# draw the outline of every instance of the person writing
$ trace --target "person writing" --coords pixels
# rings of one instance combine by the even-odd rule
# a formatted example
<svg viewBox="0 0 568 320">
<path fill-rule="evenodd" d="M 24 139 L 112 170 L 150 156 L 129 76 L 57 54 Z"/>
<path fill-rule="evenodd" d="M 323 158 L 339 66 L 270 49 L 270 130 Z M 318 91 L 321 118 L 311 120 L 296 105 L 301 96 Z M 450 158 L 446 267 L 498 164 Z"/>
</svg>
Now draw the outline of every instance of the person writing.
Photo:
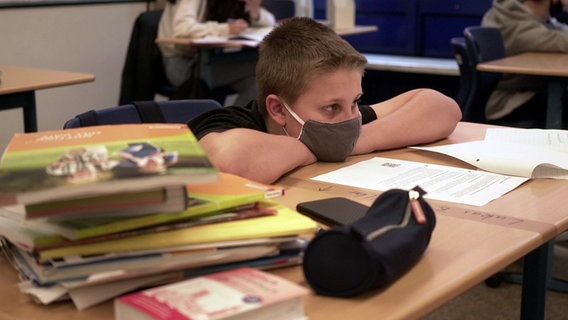
<svg viewBox="0 0 568 320">
<path fill-rule="evenodd" d="M 342 161 L 350 155 L 360 154 L 434 141 L 445 137 L 453 131 L 461 117 L 461 111 L 454 100 L 436 91 L 428 89 L 417 89 L 399 95 L 389 100 L 369 106 L 357 104 L 363 94 L 361 83 L 367 59 L 331 29 L 310 18 L 297 17 L 288 20 L 275 28 L 261 43 L 256 73 L 259 90 L 258 99 L 243 107 L 234 106 L 207 112 L 191 120 L 188 124 L 213 162 L 220 171 L 229 172 L 261 182 L 272 183 L 284 174 L 298 167 L 320 161 Z"/>
<path fill-rule="evenodd" d="M 514 55 L 529 51 L 550 52 L 568 52 L 568 32 L 563 30 L 556 25 L 550 23 L 550 6 L 560 0 L 494 0 L 491 8 L 485 14 L 482 20 L 482 26 L 499 28 L 502 34 L 507 55 Z M 539 120 L 544 122 L 546 114 L 546 103 L 547 99 L 546 80 L 541 77 L 524 75 L 504 74 L 488 101 L 486 108 L 486 117 L 490 120 L 508 121 L 527 120 Z"/>
<path fill-rule="evenodd" d="M 261 0 L 232 0 L 228 1 L 216 0 L 167 0 L 158 26 L 158 38 L 200 38 L 208 36 L 218 36 L 225 37 L 238 34 L 249 27 L 267 27 L 274 26 L 276 22 L 273 14 L 261 7 Z M 223 53 L 226 57 L 220 61 L 215 61 L 211 66 L 213 88 L 229 86 L 238 94 L 236 103 L 243 105 L 256 98 L 257 91 L 255 79 L 255 67 L 257 56 L 255 52 L 250 50 L 243 50 L 239 52 Z M 160 44 L 160 50 L 163 57 L 163 63 L 167 79 L 174 87 L 179 87 L 191 77 L 193 67 L 197 57 L 197 51 L 195 47 L 169 44 Z"/>
</svg>

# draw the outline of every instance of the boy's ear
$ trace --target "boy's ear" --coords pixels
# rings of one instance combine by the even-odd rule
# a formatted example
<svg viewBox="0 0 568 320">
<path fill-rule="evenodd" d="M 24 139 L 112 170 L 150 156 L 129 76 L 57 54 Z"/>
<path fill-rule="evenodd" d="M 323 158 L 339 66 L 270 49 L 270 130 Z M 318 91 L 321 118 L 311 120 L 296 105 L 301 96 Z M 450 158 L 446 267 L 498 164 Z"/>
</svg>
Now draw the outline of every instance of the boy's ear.
<svg viewBox="0 0 568 320">
<path fill-rule="evenodd" d="M 280 99 L 277 95 L 271 94 L 266 97 L 265 103 L 268 116 L 273 119 L 274 122 L 281 126 L 286 126 L 286 117 L 285 108 L 282 103 Z"/>
</svg>

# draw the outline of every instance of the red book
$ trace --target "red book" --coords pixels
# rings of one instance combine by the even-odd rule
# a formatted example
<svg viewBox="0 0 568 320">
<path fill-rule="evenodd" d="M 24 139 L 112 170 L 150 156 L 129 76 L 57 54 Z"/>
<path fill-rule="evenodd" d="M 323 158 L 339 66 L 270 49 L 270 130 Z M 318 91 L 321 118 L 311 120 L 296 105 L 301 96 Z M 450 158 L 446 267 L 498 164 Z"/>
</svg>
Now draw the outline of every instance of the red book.
<svg viewBox="0 0 568 320">
<path fill-rule="evenodd" d="M 163 286 L 132 293 L 115 299 L 115 320 L 142 320 L 151 319 L 158 320 L 167 319 L 171 320 L 192 319 L 210 320 L 217 319 L 284 319 L 288 320 L 305 319 L 303 308 L 303 296 L 309 292 L 306 288 L 283 278 L 270 273 L 252 268 L 241 268 L 228 271 L 207 275 Z"/>
</svg>

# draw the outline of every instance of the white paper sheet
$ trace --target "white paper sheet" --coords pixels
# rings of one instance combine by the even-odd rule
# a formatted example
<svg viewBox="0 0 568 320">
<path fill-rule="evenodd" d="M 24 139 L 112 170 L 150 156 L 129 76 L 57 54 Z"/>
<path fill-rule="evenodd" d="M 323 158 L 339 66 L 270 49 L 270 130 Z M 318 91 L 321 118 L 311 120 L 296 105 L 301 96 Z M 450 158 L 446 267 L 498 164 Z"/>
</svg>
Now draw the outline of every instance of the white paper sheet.
<svg viewBox="0 0 568 320">
<path fill-rule="evenodd" d="M 531 178 L 541 178 L 568 179 L 568 130 L 520 129 L 508 129 L 487 129 L 485 141 L 476 141 L 433 147 L 414 147 L 412 148 L 442 153 L 457 158 L 481 169 L 496 173 Z"/>
<path fill-rule="evenodd" d="M 426 198 L 478 206 L 482 206 L 514 189 L 529 179 L 525 178 L 502 175 L 476 170 L 472 170 L 408 161 L 377 157 L 312 178 L 314 180 L 363 188 L 374 190 L 383 191 L 393 188 L 410 189 L 417 185 L 427 191 Z"/>
<path fill-rule="evenodd" d="M 151 286 L 165 281 L 171 278 L 172 276 L 168 274 L 162 274 L 158 275 L 129 279 L 87 287 L 71 289 L 68 293 L 75 306 L 79 310 L 83 310 L 116 297 L 127 292 L 147 286 Z M 175 280 L 180 280 L 180 277 L 174 277 Z M 167 282 L 174 281 L 173 279 Z"/>
<path fill-rule="evenodd" d="M 489 128 L 486 132 L 485 141 L 505 141 L 516 142 L 536 146 L 550 150 L 568 153 L 568 130 L 550 129 L 532 129 L 510 128 Z"/>
<path fill-rule="evenodd" d="M 257 40 L 243 39 L 230 39 L 226 37 L 212 36 L 206 36 L 208 37 L 198 38 L 191 41 L 193 44 L 200 45 L 210 45 L 229 44 L 231 43 L 241 45 L 243 46 L 256 47 L 261 43 Z"/>
<path fill-rule="evenodd" d="M 213 36 L 208 36 L 201 38 L 192 39 L 192 43 L 197 44 L 205 45 L 218 44 L 230 43 L 239 44 L 245 46 L 253 47 L 257 47 L 264 38 L 274 28 L 270 27 L 263 27 L 259 28 L 248 28 L 244 31 L 238 35 L 233 36 L 229 37 Z"/>
</svg>

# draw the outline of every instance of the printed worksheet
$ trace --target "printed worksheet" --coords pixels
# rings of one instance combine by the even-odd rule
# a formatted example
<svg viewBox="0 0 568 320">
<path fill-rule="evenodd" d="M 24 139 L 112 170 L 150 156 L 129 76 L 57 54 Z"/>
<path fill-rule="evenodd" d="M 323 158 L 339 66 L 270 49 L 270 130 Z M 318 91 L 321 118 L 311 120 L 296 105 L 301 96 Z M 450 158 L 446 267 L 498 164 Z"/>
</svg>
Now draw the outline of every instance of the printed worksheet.
<svg viewBox="0 0 568 320">
<path fill-rule="evenodd" d="M 477 206 L 482 206 L 516 188 L 529 179 L 524 177 L 509 176 L 478 170 L 473 170 L 402 160 L 376 157 L 312 178 L 314 180 L 380 191 L 385 191 L 392 188 L 410 189 L 418 185 L 427 192 L 425 198 L 472 205 Z"/>
</svg>

